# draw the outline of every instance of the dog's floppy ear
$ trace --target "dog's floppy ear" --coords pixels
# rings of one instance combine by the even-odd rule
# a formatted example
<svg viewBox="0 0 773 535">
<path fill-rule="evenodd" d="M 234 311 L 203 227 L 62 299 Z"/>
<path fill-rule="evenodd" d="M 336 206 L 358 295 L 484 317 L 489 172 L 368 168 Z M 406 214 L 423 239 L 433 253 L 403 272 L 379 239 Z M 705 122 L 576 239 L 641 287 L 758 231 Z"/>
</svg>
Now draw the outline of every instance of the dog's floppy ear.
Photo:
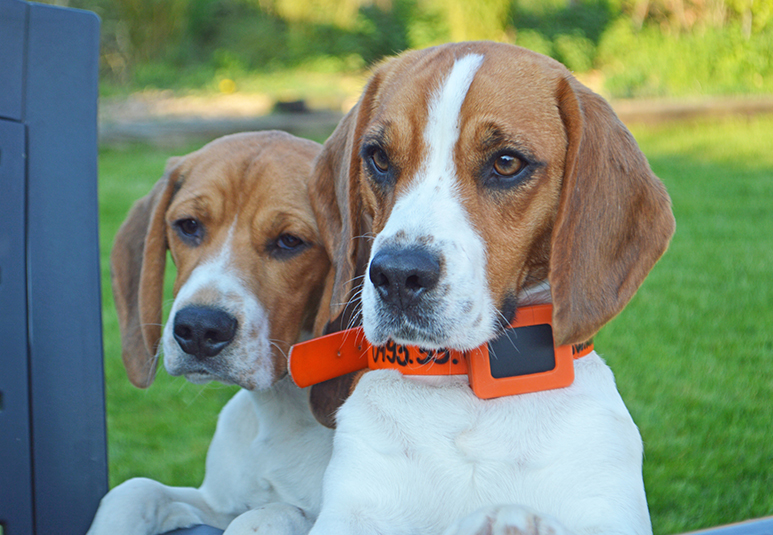
<svg viewBox="0 0 773 535">
<path fill-rule="evenodd" d="M 309 188 L 310 199 L 324 245 L 335 273 L 328 277 L 315 328 L 319 328 L 323 318 L 327 320 L 324 329 L 326 334 L 358 325 L 360 309 L 358 290 L 367 265 L 370 249 L 369 234 L 372 222 L 370 216 L 364 212 L 361 192 L 359 142 L 372 112 L 383 69 L 383 65 L 370 80 L 359 102 L 348 112 L 328 139 L 316 160 Z M 312 412 L 323 425 L 334 427 L 336 410 L 348 397 L 362 373 L 358 372 L 313 386 L 310 398 Z"/>
<path fill-rule="evenodd" d="M 167 246 L 164 215 L 175 190 L 174 172 L 181 159 L 170 158 L 164 175 L 155 185 L 149 194 L 135 202 L 116 235 L 110 259 L 112 288 L 121 332 L 122 358 L 130 381 L 139 388 L 146 388 L 154 381 L 157 363 L 156 355 L 161 334 L 163 283 Z"/>
<path fill-rule="evenodd" d="M 551 240 L 550 280 L 553 303 L 554 334 L 558 344 L 576 343 L 587 340 L 623 309 L 667 247 L 675 228 L 670 199 L 662 183 L 653 173 L 633 137 L 604 100 L 569 76 L 559 82 L 558 95 L 559 109 L 567 132 L 568 144 L 560 203 Z"/>
<path fill-rule="evenodd" d="M 329 302 L 321 302 L 322 307 L 328 305 L 330 318 L 338 317 L 348 302 L 356 281 L 358 263 L 367 247 L 364 237 L 366 223 L 362 208 L 359 180 L 360 165 L 357 147 L 358 143 L 357 128 L 359 112 L 363 103 L 358 103 L 340 122 L 330 138 L 326 141 L 320 154 L 316 159 L 309 190 L 312 207 L 326 251 L 333 264 L 334 276 L 328 283 L 333 285 L 324 293 Z"/>
</svg>

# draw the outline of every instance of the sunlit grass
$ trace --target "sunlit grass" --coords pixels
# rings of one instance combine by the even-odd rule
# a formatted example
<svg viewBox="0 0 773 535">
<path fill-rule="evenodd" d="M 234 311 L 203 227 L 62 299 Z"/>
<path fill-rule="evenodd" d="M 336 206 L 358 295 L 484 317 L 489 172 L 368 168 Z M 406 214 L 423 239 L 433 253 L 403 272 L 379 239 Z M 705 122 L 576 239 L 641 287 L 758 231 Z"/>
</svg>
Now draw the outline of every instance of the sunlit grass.
<svg viewBox="0 0 773 535">
<path fill-rule="evenodd" d="M 773 117 L 632 128 L 656 173 L 664 180 L 673 200 L 678 229 L 670 248 L 626 310 L 597 336 L 596 347 L 614 369 L 620 390 L 643 435 L 645 446 L 644 474 L 655 534 L 667 534 L 773 514 L 773 337 L 773 150 Z M 199 485 L 203 476 L 204 456 L 214 429 L 217 412 L 235 390 L 217 385 L 195 386 L 167 375 L 160 369 L 155 385 L 143 392 L 129 385 L 121 364 L 119 337 L 109 282 L 107 259 L 113 236 L 132 202 L 148 192 L 163 170 L 168 151 L 144 147 L 102 150 L 100 154 L 100 187 L 107 398 L 111 486 L 137 474 L 175 485 Z"/>
<path fill-rule="evenodd" d="M 645 480 L 655 533 L 671 533 L 773 514 L 773 442 L 771 434 L 773 419 L 773 154 L 768 147 L 773 135 L 773 117 L 759 119 L 685 124 L 633 129 L 654 170 L 664 181 L 673 200 L 678 229 L 670 248 L 626 310 L 597 336 L 597 347 L 615 370 L 619 388 L 643 435 L 645 446 Z"/>
</svg>

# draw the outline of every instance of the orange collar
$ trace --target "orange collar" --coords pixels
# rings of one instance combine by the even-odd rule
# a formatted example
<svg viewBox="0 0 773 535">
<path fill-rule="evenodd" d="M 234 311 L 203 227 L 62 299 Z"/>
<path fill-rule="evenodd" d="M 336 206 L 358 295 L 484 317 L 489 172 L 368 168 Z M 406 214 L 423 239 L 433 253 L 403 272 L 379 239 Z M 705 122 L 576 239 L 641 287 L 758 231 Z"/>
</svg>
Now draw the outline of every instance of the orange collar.
<svg viewBox="0 0 773 535">
<path fill-rule="evenodd" d="M 551 327 L 552 304 L 519 308 L 512 323 L 498 338 L 469 351 L 445 350 L 428 350 L 413 346 L 402 346 L 390 341 L 384 346 L 374 347 L 367 342 L 361 327 L 334 333 L 294 345 L 289 353 L 289 371 L 297 386 L 305 387 L 363 369 L 396 369 L 407 375 L 468 375 L 471 388 L 478 397 L 484 399 L 542 391 L 570 386 L 574 379 L 574 359 L 583 357 L 593 351 L 593 341 L 572 345 L 554 346 Z"/>
</svg>

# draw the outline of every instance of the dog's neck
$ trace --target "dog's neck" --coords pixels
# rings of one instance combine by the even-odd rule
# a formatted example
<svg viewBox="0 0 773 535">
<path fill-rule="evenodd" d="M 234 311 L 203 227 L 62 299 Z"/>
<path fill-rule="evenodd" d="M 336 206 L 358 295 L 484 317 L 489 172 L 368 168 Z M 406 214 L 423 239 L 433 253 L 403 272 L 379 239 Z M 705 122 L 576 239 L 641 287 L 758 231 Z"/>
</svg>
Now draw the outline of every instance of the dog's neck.
<svg viewBox="0 0 773 535">
<path fill-rule="evenodd" d="M 252 401 L 263 422 L 276 421 L 277 429 L 282 427 L 282 421 L 291 416 L 299 421 L 306 421 L 310 424 L 318 425 L 309 408 L 309 389 L 302 389 L 295 385 L 288 373 L 269 388 L 249 391 Z M 267 429 L 272 428 L 267 425 Z"/>
<path fill-rule="evenodd" d="M 309 330 L 304 329 L 300 333 L 298 339 L 295 343 L 300 343 L 305 342 L 314 338 L 315 337 L 313 333 Z"/>
<path fill-rule="evenodd" d="M 530 306 L 544 304 L 551 304 L 552 302 L 551 289 L 548 281 L 542 281 L 538 283 L 523 289 L 517 296 L 517 302 L 522 306 Z"/>
</svg>

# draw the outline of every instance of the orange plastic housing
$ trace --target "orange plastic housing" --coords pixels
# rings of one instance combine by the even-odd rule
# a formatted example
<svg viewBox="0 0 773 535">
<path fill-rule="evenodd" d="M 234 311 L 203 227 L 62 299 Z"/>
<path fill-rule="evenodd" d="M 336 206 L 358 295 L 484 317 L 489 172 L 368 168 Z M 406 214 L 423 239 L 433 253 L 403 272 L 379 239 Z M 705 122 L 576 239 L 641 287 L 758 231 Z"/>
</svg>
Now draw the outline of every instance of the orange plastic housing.
<svg viewBox="0 0 773 535">
<path fill-rule="evenodd" d="M 555 367 L 551 370 L 532 374 L 510 377 L 498 378 L 492 377 L 488 344 L 484 344 L 468 353 L 469 365 L 469 377 L 471 388 L 479 398 L 486 399 L 547 390 L 566 387 L 572 384 L 574 377 L 573 353 L 571 345 L 554 346 Z M 514 320 L 509 328 L 518 328 L 544 324 L 551 325 L 552 319 L 552 305 L 539 305 L 518 309 Z"/>
</svg>

